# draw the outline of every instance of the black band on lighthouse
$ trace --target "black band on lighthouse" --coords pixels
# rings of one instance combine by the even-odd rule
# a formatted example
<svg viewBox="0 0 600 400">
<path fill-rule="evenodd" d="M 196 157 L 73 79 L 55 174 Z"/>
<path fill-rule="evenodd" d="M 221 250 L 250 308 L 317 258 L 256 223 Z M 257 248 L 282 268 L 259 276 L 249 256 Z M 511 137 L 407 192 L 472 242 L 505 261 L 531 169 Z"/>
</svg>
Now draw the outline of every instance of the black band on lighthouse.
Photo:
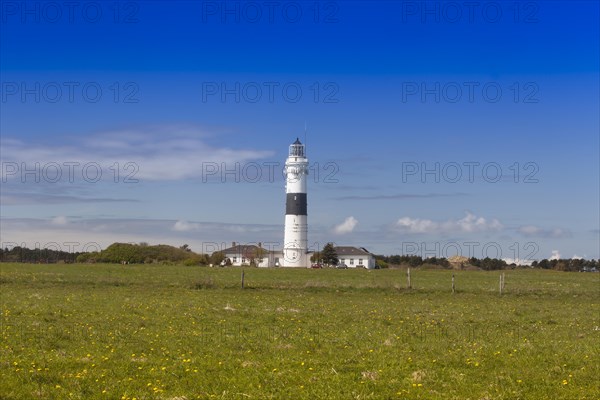
<svg viewBox="0 0 600 400">
<path fill-rule="evenodd" d="M 288 193 L 286 200 L 286 215 L 307 215 L 307 193 Z"/>
</svg>

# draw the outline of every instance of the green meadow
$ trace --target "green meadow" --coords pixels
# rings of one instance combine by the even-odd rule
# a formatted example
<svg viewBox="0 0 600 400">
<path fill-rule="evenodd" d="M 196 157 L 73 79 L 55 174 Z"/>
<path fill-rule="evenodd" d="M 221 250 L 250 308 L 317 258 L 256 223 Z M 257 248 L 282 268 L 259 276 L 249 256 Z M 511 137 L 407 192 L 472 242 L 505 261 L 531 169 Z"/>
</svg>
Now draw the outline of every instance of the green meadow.
<svg viewBox="0 0 600 400">
<path fill-rule="evenodd" d="M 406 270 L 374 270 L 217 268 L 155 265 L 56 265 L 0 264 L 1 321 L 0 348 L 0 399 L 408 399 L 599 399 L 600 391 L 600 274 L 528 270 L 505 270 L 505 289 L 499 294 L 499 272 L 430 270 L 411 269 L 412 289 L 407 288 Z M 451 288 L 452 273 L 455 277 L 455 294 Z M 242 270 L 246 287 L 240 288 Z"/>
</svg>

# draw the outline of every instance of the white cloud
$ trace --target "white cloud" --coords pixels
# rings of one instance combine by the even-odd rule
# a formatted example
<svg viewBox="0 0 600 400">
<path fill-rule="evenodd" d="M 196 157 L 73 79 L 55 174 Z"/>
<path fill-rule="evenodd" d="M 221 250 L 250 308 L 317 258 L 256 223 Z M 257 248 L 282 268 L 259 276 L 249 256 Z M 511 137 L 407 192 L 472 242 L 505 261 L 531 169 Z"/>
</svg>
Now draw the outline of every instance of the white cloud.
<svg viewBox="0 0 600 400">
<path fill-rule="evenodd" d="M 509 264 L 515 263 L 516 265 L 525 266 L 530 266 L 534 260 L 530 259 L 510 258 L 502 258 L 502 260 Z"/>
<path fill-rule="evenodd" d="M 68 224 L 69 222 L 67 217 L 65 216 L 55 216 L 51 221 L 52 224 L 54 225 L 58 225 L 63 226 Z"/>
<path fill-rule="evenodd" d="M 415 233 L 423 233 L 432 232 L 437 230 L 439 224 L 427 219 L 415 219 L 408 217 L 404 217 L 397 220 L 396 227 Z"/>
<path fill-rule="evenodd" d="M 349 216 L 351 217 L 346 218 L 342 223 L 334 227 L 333 232 L 336 234 L 347 234 L 352 232 L 358 223 L 358 222 L 353 216 Z"/>
<path fill-rule="evenodd" d="M 570 237 L 570 232 L 560 228 L 551 228 L 547 229 L 532 225 L 526 225 L 518 228 L 517 231 L 524 236 L 529 237 L 557 238 L 561 238 Z"/>
<path fill-rule="evenodd" d="M 532 225 L 527 225 L 519 228 L 518 229 L 519 232 L 525 235 L 529 236 L 533 236 L 539 233 L 540 228 L 537 227 Z"/>
<path fill-rule="evenodd" d="M 2 169 L 2 179 L 21 179 L 20 165 L 24 164 L 29 170 L 39 163 L 39 170 L 42 175 L 42 180 L 55 180 L 57 175 L 57 165 L 62 175 L 57 182 L 68 182 L 72 177 L 77 182 L 84 180 L 84 165 L 92 166 L 86 171 L 94 181 L 98 165 L 102 174 L 102 181 L 118 179 L 122 182 L 125 178 L 147 180 L 174 180 L 204 177 L 216 167 L 218 172 L 222 169 L 233 170 L 237 168 L 241 171 L 246 163 L 266 158 L 274 154 L 270 151 L 227 147 L 222 145 L 216 146 L 211 145 L 206 141 L 207 133 L 196 127 L 169 126 L 151 129 L 96 133 L 91 137 L 77 138 L 59 144 L 51 143 L 26 142 L 9 138 L 2 139 L 2 162 L 8 166 Z M 206 168 L 209 163 L 211 169 Z"/>
<path fill-rule="evenodd" d="M 179 220 L 174 224 L 172 228 L 174 231 L 185 232 L 196 230 L 198 230 L 200 226 L 196 223 L 191 223 L 187 221 Z"/>
<path fill-rule="evenodd" d="M 405 217 L 401 218 L 396 222 L 395 227 L 400 230 L 412 233 L 467 233 L 491 231 L 500 231 L 504 226 L 496 219 L 488 220 L 482 217 L 478 217 L 472 213 L 466 212 L 466 216 L 458 220 L 449 220 L 441 222 L 437 222 L 429 219 L 424 219 Z"/>
<path fill-rule="evenodd" d="M 552 260 L 556 260 L 561 259 L 561 255 L 559 251 L 557 250 L 552 250 L 552 254 L 550 258 L 548 259 Z"/>
</svg>

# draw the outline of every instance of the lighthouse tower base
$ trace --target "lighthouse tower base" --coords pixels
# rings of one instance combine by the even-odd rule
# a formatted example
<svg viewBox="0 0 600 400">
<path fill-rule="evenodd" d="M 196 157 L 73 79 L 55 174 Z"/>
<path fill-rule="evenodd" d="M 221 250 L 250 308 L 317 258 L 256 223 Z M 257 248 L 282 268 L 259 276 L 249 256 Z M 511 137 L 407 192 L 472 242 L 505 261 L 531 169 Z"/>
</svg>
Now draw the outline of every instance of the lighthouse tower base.
<svg viewBox="0 0 600 400">
<path fill-rule="evenodd" d="M 310 254 L 303 251 L 299 251 L 296 249 L 284 249 L 283 254 L 283 260 L 282 267 L 287 267 L 306 268 L 310 267 Z"/>
<path fill-rule="evenodd" d="M 308 255 L 307 236 L 307 219 L 306 215 L 291 215 L 287 214 L 285 218 L 285 229 L 283 255 L 283 259 L 281 265 L 284 267 L 310 267 L 310 256 Z"/>
</svg>

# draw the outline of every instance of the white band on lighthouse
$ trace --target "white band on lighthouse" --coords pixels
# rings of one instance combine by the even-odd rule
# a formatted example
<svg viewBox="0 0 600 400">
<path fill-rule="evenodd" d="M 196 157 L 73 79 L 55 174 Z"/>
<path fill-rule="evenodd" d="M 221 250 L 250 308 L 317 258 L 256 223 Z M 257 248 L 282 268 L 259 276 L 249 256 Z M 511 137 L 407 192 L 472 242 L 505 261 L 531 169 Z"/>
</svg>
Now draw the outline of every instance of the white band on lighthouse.
<svg viewBox="0 0 600 400">
<path fill-rule="evenodd" d="M 286 205 L 285 228 L 283 252 L 283 261 L 282 266 L 287 267 L 308 267 L 307 210 L 306 177 L 308 173 L 308 161 L 305 154 L 305 146 L 297 139 L 289 148 L 289 155 L 285 164 L 284 172 L 286 179 Z"/>
</svg>

